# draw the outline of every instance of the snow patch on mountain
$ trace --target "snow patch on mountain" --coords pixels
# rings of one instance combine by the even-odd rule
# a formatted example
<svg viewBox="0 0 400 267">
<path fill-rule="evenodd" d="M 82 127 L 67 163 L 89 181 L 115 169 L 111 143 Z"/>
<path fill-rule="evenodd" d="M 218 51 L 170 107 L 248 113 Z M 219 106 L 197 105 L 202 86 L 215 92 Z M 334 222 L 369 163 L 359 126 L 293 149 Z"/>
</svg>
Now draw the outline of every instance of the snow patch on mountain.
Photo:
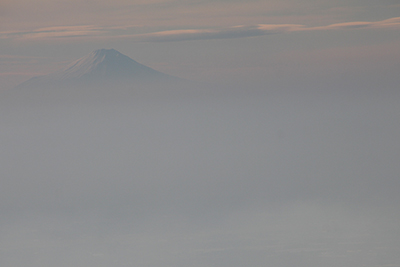
<svg viewBox="0 0 400 267">
<path fill-rule="evenodd" d="M 42 76 L 35 77 L 22 84 L 22 86 L 44 86 L 71 83 L 85 83 L 85 84 L 125 82 L 129 83 L 142 82 L 160 82 L 171 81 L 175 82 L 180 80 L 179 78 L 162 73 L 139 63 L 127 56 L 113 49 L 100 49 L 94 51 L 87 55 L 77 60 L 68 66 L 63 70 L 52 73 Z"/>
</svg>

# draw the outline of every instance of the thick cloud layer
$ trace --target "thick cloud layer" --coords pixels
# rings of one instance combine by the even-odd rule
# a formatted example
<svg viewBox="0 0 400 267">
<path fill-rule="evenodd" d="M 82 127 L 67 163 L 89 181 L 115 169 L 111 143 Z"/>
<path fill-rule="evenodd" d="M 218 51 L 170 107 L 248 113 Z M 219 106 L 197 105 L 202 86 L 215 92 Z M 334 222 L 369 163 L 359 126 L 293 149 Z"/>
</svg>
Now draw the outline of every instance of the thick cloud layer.
<svg viewBox="0 0 400 267">
<path fill-rule="evenodd" d="M 398 195 L 399 181 L 398 150 L 400 152 L 397 92 L 364 92 L 328 91 L 322 90 L 248 92 L 239 94 L 224 90 L 210 98 L 206 95 L 172 98 L 141 97 L 111 102 L 66 103 L 59 105 L 21 105 L 17 102 L 2 104 L 1 123 L 1 141 L 0 232 L 0 263 L 4 266 L 135 266 L 263 266 L 267 265 L 282 266 L 376 266 L 400 264 L 399 257 Z"/>
</svg>

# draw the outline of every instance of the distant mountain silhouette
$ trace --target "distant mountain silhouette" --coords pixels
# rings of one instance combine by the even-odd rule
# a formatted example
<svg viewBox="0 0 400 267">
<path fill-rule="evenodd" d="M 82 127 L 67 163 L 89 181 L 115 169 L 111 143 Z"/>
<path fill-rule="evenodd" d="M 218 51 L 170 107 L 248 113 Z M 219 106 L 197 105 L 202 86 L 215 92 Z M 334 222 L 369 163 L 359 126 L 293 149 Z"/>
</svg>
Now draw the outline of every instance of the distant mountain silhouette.
<svg viewBox="0 0 400 267">
<path fill-rule="evenodd" d="M 190 81 L 162 73 L 139 63 L 125 55 L 113 49 L 99 49 L 79 59 L 68 66 L 63 70 L 41 76 L 34 77 L 14 88 L 3 93 L 1 97 L 1 102 L 16 103 L 21 103 L 28 105 L 57 105 L 61 103 L 112 103 L 116 101 L 129 101 L 138 97 L 154 97 L 159 98 L 195 95 L 203 94 L 207 91 L 211 91 L 212 86 L 205 86 L 200 83 Z"/>
<path fill-rule="evenodd" d="M 100 49 L 92 52 L 69 65 L 66 69 L 52 73 L 47 75 L 34 77 L 16 87 L 37 87 L 60 86 L 94 86 L 106 84 L 119 84 L 134 85 L 139 83 L 158 82 L 177 82 L 182 79 L 162 73 L 139 63 L 125 55 L 113 49 Z"/>
</svg>

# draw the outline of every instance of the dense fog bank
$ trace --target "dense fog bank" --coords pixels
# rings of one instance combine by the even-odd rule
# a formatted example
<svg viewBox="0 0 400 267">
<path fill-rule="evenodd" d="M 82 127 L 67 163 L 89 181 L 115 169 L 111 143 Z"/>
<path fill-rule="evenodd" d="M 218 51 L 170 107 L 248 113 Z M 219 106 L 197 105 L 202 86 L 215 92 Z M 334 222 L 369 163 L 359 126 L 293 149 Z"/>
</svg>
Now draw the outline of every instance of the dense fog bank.
<svg viewBox="0 0 400 267">
<path fill-rule="evenodd" d="M 0 207 L 0 265 L 5 266 L 137 266 L 266 266 L 369 266 L 400 265 L 398 213 L 400 179 L 398 162 L 400 147 L 398 117 L 400 113 L 397 93 L 393 90 L 379 94 L 379 90 L 362 91 L 343 88 L 339 90 L 309 89 L 276 90 L 269 88 L 214 88 L 205 86 L 189 89 L 183 93 L 184 88 L 139 87 L 134 90 L 120 87 L 88 88 L 75 88 L 71 91 L 62 90 L 48 98 L 47 89 L 8 93 L 2 100 L 0 119 L 1 166 Z"/>
</svg>

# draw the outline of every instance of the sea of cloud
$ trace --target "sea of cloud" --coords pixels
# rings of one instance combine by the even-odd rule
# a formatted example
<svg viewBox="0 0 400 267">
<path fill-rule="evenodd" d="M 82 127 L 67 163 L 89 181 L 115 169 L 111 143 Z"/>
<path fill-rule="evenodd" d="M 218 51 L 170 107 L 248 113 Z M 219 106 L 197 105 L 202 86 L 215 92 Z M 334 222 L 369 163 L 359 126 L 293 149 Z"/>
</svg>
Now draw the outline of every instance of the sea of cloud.
<svg viewBox="0 0 400 267">
<path fill-rule="evenodd" d="M 5 266 L 97 266 L 273 266 L 399 266 L 399 197 L 398 158 L 400 149 L 398 117 L 400 110 L 395 92 L 378 94 L 360 91 L 350 93 L 343 89 L 334 92 L 321 89 L 269 91 L 219 88 L 213 93 L 208 87 L 205 93 L 168 96 L 168 91 L 155 89 L 150 95 L 137 93 L 129 97 L 125 93 L 119 98 L 85 98 L 81 101 L 61 97 L 56 101 L 35 102 L 39 99 L 33 92 L 30 98 L 20 98 L 21 91 L 1 106 L 0 157 L 0 265 Z"/>
</svg>

